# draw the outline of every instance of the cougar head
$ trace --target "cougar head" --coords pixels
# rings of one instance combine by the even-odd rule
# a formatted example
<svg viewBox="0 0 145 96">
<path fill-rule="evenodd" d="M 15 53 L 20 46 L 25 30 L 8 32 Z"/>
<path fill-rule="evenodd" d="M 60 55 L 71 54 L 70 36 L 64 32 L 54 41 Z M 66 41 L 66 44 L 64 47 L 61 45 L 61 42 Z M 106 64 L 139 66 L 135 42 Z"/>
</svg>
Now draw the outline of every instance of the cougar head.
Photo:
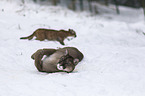
<svg viewBox="0 0 145 96">
<path fill-rule="evenodd" d="M 75 37 L 77 37 L 76 33 L 73 29 L 69 29 L 70 34 Z"/>
<path fill-rule="evenodd" d="M 69 72 L 68 73 L 73 71 L 75 68 L 75 67 L 79 61 L 79 59 L 75 59 L 71 56 L 69 55 L 68 50 L 66 50 L 65 55 L 62 56 L 59 61 L 57 65 L 57 69 L 65 72 Z"/>
</svg>

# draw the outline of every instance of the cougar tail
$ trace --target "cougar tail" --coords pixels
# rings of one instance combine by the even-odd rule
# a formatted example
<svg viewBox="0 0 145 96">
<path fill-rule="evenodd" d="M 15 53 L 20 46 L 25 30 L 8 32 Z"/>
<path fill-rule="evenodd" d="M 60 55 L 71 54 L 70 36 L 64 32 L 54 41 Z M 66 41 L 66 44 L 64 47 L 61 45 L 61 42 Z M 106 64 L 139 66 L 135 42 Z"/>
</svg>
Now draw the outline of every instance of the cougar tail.
<svg viewBox="0 0 145 96">
<path fill-rule="evenodd" d="M 27 39 L 31 40 L 35 35 L 35 31 L 34 33 L 27 37 L 22 37 L 19 39 Z"/>
</svg>

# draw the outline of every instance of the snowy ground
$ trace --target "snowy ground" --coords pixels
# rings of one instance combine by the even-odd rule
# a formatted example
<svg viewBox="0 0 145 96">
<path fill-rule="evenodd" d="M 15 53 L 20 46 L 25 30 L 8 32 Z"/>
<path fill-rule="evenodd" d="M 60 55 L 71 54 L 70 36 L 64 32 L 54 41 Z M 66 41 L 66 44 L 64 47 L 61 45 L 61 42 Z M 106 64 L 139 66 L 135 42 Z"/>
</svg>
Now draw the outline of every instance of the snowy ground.
<svg viewBox="0 0 145 96">
<path fill-rule="evenodd" d="M 11 0 L 1 0 L 0 3 L 0 70 L 0 96 L 46 96 L 44 95 L 53 96 L 145 96 L 145 37 L 142 32 L 145 31 L 143 13 L 141 9 L 133 9 L 121 7 L 121 14 L 117 16 L 112 7 L 108 8 L 109 13 L 105 14 L 101 14 L 96 16 L 91 16 L 85 12 L 82 13 L 78 12 L 75 13 L 71 11 L 64 8 L 59 7 L 47 6 L 41 6 L 37 4 L 30 3 L 26 3 L 25 6 L 21 5 L 20 2 L 16 3 Z M 66 46 L 72 46 L 76 47 L 83 53 L 85 57 L 82 62 L 79 63 L 73 73 L 52 73 L 54 74 L 41 73 L 37 71 L 34 65 L 34 61 L 30 57 L 37 49 L 44 48 L 50 48 L 65 47 L 56 42 L 50 41 L 46 41 L 42 42 L 34 40 L 30 41 L 26 40 L 20 40 L 19 37 L 30 35 L 35 29 L 40 28 L 62 29 L 66 29 L 73 28 L 77 33 L 77 38 L 70 41 L 65 40 Z"/>
</svg>

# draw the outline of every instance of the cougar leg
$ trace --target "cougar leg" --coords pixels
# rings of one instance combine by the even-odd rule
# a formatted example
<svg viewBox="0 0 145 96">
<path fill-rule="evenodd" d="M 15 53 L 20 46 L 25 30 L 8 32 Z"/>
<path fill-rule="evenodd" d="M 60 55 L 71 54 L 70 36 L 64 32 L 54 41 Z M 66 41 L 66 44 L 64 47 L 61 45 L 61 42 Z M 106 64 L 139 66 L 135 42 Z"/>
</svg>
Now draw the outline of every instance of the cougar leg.
<svg viewBox="0 0 145 96">
<path fill-rule="evenodd" d="M 56 52 L 56 49 L 43 49 L 43 54 L 49 56 L 55 52 Z"/>
<path fill-rule="evenodd" d="M 28 40 L 30 40 L 34 37 L 29 37 Z"/>
<path fill-rule="evenodd" d="M 41 49 L 37 51 L 30 57 L 35 60 L 35 65 L 38 70 L 39 71 L 43 72 L 42 63 L 41 58 L 42 60 L 43 54 L 43 50 Z"/>
<path fill-rule="evenodd" d="M 59 44 L 65 45 L 64 42 L 65 41 L 61 38 L 59 37 L 58 36 L 57 41 L 61 43 Z"/>
<path fill-rule="evenodd" d="M 35 40 L 45 41 L 44 40 L 44 39 L 36 38 Z"/>
<path fill-rule="evenodd" d="M 40 49 L 36 51 L 31 57 L 31 58 L 35 60 L 35 65 L 38 70 L 39 71 L 44 72 L 43 69 L 43 61 L 41 60 L 45 54 L 46 55 L 48 56 L 52 54 L 57 50 L 53 49 Z"/>
<path fill-rule="evenodd" d="M 43 49 L 40 49 L 36 51 L 31 57 L 33 59 L 35 59 L 36 55 L 41 54 L 43 53 Z"/>
<path fill-rule="evenodd" d="M 63 41 L 58 41 L 61 43 L 59 44 L 65 45 Z"/>
</svg>

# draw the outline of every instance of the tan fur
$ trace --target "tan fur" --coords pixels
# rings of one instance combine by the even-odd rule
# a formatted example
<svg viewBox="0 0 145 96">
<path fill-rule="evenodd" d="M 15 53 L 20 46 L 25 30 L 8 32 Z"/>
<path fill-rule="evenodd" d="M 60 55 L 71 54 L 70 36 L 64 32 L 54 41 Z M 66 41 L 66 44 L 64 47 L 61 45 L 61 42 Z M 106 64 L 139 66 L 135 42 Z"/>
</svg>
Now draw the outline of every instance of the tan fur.
<svg viewBox="0 0 145 96">
<path fill-rule="evenodd" d="M 38 70 L 38 71 L 43 72 L 51 73 L 54 72 L 72 72 L 75 68 L 76 65 L 82 60 L 84 56 L 83 55 L 77 48 L 71 47 L 64 47 L 66 48 L 54 49 L 40 49 L 35 52 L 31 57 L 31 58 L 35 60 L 35 65 Z M 42 60 L 43 56 L 47 56 L 44 59 L 43 58 Z M 59 64 L 60 68 L 58 66 Z M 67 49 L 67 53 L 66 51 Z"/>
<path fill-rule="evenodd" d="M 37 40 L 38 40 L 42 41 L 46 39 L 52 41 L 57 41 L 61 43 L 63 46 L 64 44 L 64 39 L 65 39 L 70 36 L 76 37 L 76 35 L 75 31 L 74 31 L 71 29 L 70 29 L 67 31 L 63 30 L 59 30 L 45 29 L 36 29 L 38 30 L 34 31 L 35 32 L 31 35 L 27 37 L 22 37 L 19 39 L 27 39 L 31 40 L 35 35 L 36 39 Z"/>
</svg>

